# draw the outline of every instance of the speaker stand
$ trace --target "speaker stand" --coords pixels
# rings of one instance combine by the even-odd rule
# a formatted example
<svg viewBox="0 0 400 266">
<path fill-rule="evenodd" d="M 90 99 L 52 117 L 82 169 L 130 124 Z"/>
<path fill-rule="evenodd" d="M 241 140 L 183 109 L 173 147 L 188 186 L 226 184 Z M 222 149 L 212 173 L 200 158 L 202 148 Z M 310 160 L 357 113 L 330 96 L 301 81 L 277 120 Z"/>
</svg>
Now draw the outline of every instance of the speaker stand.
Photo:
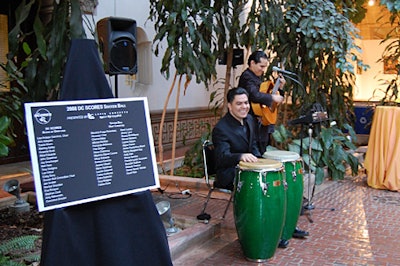
<svg viewBox="0 0 400 266">
<path fill-rule="evenodd" d="M 118 98 L 118 76 L 116 73 L 114 81 L 115 86 L 114 84 L 115 95 L 115 98 Z"/>
</svg>

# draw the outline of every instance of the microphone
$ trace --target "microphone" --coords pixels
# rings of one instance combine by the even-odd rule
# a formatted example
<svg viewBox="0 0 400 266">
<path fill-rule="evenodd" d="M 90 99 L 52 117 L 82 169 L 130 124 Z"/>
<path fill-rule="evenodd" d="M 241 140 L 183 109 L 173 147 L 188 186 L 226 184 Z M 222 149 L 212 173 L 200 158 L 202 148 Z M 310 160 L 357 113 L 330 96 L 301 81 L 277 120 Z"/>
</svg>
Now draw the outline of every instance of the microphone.
<svg viewBox="0 0 400 266">
<path fill-rule="evenodd" d="M 292 72 L 281 69 L 275 66 L 273 66 L 272 69 L 272 71 L 274 71 L 284 74 L 297 76 L 298 75 Z"/>
</svg>

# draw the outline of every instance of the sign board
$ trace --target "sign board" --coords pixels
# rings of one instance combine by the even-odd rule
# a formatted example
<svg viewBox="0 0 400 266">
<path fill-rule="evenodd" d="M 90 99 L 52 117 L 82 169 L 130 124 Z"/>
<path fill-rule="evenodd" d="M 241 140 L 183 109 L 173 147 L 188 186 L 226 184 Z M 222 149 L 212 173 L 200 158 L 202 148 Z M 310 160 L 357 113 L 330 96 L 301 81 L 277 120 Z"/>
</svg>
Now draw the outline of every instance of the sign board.
<svg viewBox="0 0 400 266">
<path fill-rule="evenodd" d="M 147 98 L 124 98 L 122 99 L 109 99 L 66 101 L 35 103 L 25 103 L 25 110 L 32 166 L 39 212 L 128 194 L 159 187 L 159 180 L 155 155 Z"/>
</svg>

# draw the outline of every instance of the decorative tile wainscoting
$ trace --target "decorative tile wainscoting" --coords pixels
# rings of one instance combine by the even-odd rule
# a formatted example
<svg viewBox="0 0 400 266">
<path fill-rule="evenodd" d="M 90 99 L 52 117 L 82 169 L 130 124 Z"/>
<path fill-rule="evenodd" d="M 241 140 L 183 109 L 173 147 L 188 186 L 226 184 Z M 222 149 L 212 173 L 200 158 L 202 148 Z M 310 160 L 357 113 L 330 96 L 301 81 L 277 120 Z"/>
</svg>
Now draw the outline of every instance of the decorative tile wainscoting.
<svg viewBox="0 0 400 266">
<path fill-rule="evenodd" d="M 189 146 L 198 140 L 203 134 L 207 134 L 215 125 L 219 118 L 219 115 L 215 116 L 208 108 L 199 109 L 183 109 L 179 111 L 177 125 L 176 149 Z M 172 148 L 174 116 L 174 111 L 168 111 L 165 117 L 163 128 L 162 143 L 163 143 L 164 151 L 173 149 Z M 154 141 L 156 151 L 158 151 L 158 141 L 160 129 L 161 116 L 161 112 L 153 112 L 150 114 Z"/>
</svg>

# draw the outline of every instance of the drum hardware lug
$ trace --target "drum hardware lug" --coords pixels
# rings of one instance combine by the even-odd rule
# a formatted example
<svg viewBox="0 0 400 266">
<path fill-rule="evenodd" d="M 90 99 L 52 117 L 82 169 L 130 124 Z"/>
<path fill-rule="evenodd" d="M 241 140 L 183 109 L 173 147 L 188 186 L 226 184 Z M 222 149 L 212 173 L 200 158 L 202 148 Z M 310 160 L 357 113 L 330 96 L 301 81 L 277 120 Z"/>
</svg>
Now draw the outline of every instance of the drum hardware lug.
<svg viewBox="0 0 400 266">
<path fill-rule="evenodd" d="M 243 182 L 239 181 L 237 184 L 237 186 L 236 191 L 239 192 L 240 192 L 241 188 L 243 184 Z"/>
<path fill-rule="evenodd" d="M 243 184 L 243 183 L 240 179 L 242 171 L 240 170 L 242 169 L 238 169 L 237 174 L 238 172 L 237 176 L 238 178 L 236 190 L 238 192 L 240 192 L 241 188 Z"/>
<path fill-rule="evenodd" d="M 297 178 L 296 170 L 295 170 L 293 171 L 292 172 L 292 177 L 295 182 Z"/>
<path fill-rule="evenodd" d="M 288 184 L 286 180 L 282 183 L 284 183 L 283 186 L 284 184 L 284 189 L 287 190 L 288 186 Z"/>
<path fill-rule="evenodd" d="M 262 188 L 264 196 L 268 193 L 269 185 L 269 183 L 262 183 Z"/>
<path fill-rule="evenodd" d="M 262 172 L 260 177 L 261 177 L 260 183 L 261 183 L 260 185 L 263 191 L 264 196 L 268 193 L 269 185 L 269 183 L 267 182 L 264 183 L 263 180 L 267 181 L 265 180 L 267 180 L 266 176 L 267 178 L 267 172 Z"/>
<path fill-rule="evenodd" d="M 296 168 L 296 162 L 292 162 L 292 165 L 294 170 L 292 172 L 292 177 L 295 182 L 297 177 Z"/>
</svg>

